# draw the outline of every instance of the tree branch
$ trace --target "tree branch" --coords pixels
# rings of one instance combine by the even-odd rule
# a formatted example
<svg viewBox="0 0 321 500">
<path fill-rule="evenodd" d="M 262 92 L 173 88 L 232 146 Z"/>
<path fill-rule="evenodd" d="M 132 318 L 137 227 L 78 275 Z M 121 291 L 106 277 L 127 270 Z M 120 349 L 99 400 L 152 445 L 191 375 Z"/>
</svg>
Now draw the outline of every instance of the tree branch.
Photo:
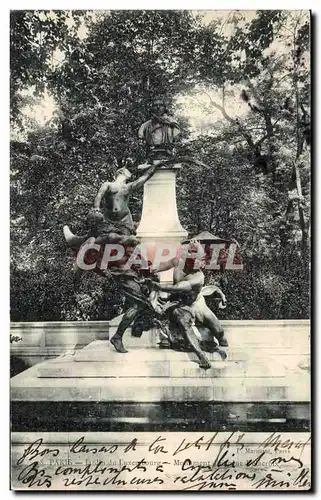
<svg viewBox="0 0 321 500">
<path fill-rule="evenodd" d="M 238 119 L 233 119 L 226 111 L 225 107 L 219 104 L 215 101 L 212 98 L 209 94 L 205 92 L 205 95 L 207 95 L 210 101 L 211 105 L 220 111 L 224 118 L 232 124 L 237 125 L 237 128 L 238 126 L 240 132 L 243 136 L 252 150 L 255 150 L 256 148 L 255 144 L 251 136 L 244 128 Z"/>
</svg>

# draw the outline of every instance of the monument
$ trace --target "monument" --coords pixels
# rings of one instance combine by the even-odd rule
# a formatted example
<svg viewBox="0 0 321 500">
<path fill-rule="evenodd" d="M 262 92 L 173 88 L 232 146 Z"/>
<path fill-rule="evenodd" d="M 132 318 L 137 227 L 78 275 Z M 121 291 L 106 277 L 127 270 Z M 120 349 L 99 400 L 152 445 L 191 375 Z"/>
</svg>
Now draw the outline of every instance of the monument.
<svg viewBox="0 0 321 500">
<path fill-rule="evenodd" d="M 137 230 L 137 234 L 142 242 L 153 242 L 158 243 L 166 241 L 182 242 L 187 236 L 187 231 L 182 227 L 178 216 L 176 200 L 176 176 L 181 167 L 180 163 L 172 163 L 166 166 L 166 162 L 171 156 L 171 150 L 180 133 L 180 128 L 176 120 L 169 115 L 162 99 L 155 99 L 152 106 L 151 118 L 140 126 L 138 133 L 138 137 L 145 142 L 148 160 L 155 165 L 164 162 L 144 187 L 143 209 L 140 223 Z M 160 279 L 164 282 L 172 282 L 173 270 L 168 270 L 161 274 Z M 146 169 L 145 164 L 138 169 Z"/>
<path fill-rule="evenodd" d="M 152 117 L 139 128 L 138 136 L 145 141 L 147 149 L 147 163 L 137 168 L 143 172 L 136 181 L 130 181 L 131 173 L 127 168 L 117 170 L 114 182 L 104 182 L 94 200 L 94 208 L 90 213 L 88 219 L 91 225 L 89 232 L 82 236 L 74 235 L 66 225 L 64 229 L 64 235 L 69 246 L 79 251 L 77 257 L 77 265 L 88 270 L 88 265 L 82 265 L 79 253 L 84 259 L 83 245 L 90 240 L 91 249 L 98 250 L 102 256 L 99 267 L 95 266 L 94 271 L 104 275 L 106 270 L 116 281 L 131 304 L 120 320 L 116 333 L 110 340 L 118 353 L 128 353 L 123 343 L 123 336 L 128 327 L 132 327 L 132 335 L 137 338 L 156 327 L 159 331 L 161 348 L 176 346 L 179 350 L 190 349 L 197 355 L 201 367 L 207 370 L 211 366 L 201 347 L 218 352 L 225 358 L 227 353 L 219 349 L 219 345 L 228 347 L 220 324 L 214 314 L 199 297 L 204 284 L 204 276 L 201 269 L 193 270 L 194 262 L 190 254 L 187 264 L 186 255 L 177 256 L 180 250 L 177 244 L 187 237 L 187 232 L 182 227 L 179 220 L 176 203 L 176 171 L 182 167 L 172 158 L 170 149 L 180 132 L 179 126 L 175 119 L 169 116 L 161 100 L 155 100 L 152 110 Z M 166 244 L 168 249 L 169 242 L 177 245 L 177 254 L 163 264 L 154 264 L 145 258 L 147 269 L 141 266 L 129 265 L 131 253 L 141 244 L 141 252 L 151 244 L 159 248 Z M 129 207 L 129 198 L 134 191 L 144 185 L 144 195 L 142 216 L 136 237 Z M 119 244 L 113 248 L 117 254 L 120 243 L 124 250 L 117 261 L 111 258 L 112 264 L 104 262 L 107 249 L 101 245 Z M 188 241 L 186 247 L 187 252 L 203 252 L 200 242 Z M 201 327 L 203 322 L 208 328 L 206 340 L 201 338 L 201 334 L 195 325 L 196 317 Z M 219 288 L 215 287 L 213 291 L 223 295 Z M 158 270 L 162 286 L 155 275 Z M 101 212 L 101 205 L 105 201 L 104 213 Z M 172 331 L 178 331 L 174 340 Z M 174 273 L 174 283 L 170 284 Z M 170 157 L 172 161 L 166 165 Z"/>
<path fill-rule="evenodd" d="M 145 142 L 147 153 L 146 163 L 138 167 L 139 177 L 133 181 L 128 167 L 118 170 L 114 181 L 102 184 L 88 216 L 89 231 L 83 235 L 76 235 L 65 225 L 64 233 L 67 244 L 77 252 L 77 265 L 111 279 L 122 291 L 128 302 L 128 308 L 121 317 L 111 321 L 106 332 L 84 347 L 39 364 L 12 379 L 13 426 L 20 428 L 27 404 L 32 404 L 39 418 L 38 430 L 54 430 L 59 418 L 59 430 L 165 430 L 194 430 L 223 429 L 224 422 L 231 424 L 230 414 L 240 414 L 247 420 L 248 404 L 258 399 L 269 402 L 284 401 L 295 398 L 295 385 L 287 378 L 285 364 L 270 357 L 268 363 L 258 362 L 263 350 L 249 356 L 240 346 L 240 338 L 248 338 L 250 326 L 231 342 L 215 315 L 207 305 L 204 297 L 215 293 L 222 308 L 226 306 L 226 298 L 222 291 L 216 286 L 204 286 L 204 265 L 208 256 L 201 246 L 202 237 L 207 244 L 218 239 L 206 232 L 198 239 L 187 239 L 187 232 L 180 224 L 176 202 L 176 172 L 187 162 L 200 163 L 193 159 L 174 156 L 172 149 L 180 131 L 178 124 L 161 103 L 157 102 L 150 119 L 139 128 L 139 138 Z M 137 265 L 137 249 L 141 252 L 142 245 L 159 245 L 165 242 L 175 244 L 178 252 L 165 262 L 155 265 L 142 255 Z M 143 185 L 144 191 L 142 217 L 136 232 L 130 212 L 130 195 Z M 257 377 L 270 377 L 277 381 L 277 387 L 266 386 L 265 392 L 258 386 Z M 254 332 L 262 338 L 261 332 Z"/>
</svg>

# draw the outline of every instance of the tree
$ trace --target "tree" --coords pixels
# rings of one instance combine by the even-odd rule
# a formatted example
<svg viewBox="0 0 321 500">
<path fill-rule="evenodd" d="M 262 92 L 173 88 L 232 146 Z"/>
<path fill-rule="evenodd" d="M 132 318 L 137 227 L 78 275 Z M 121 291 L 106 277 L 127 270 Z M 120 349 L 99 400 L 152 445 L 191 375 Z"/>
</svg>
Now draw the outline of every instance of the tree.
<svg viewBox="0 0 321 500">
<path fill-rule="evenodd" d="M 21 95 L 21 90 L 31 86 L 35 88 L 34 98 L 43 95 L 46 88 L 48 77 L 52 69 L 54 53 L 56 49 L 64 50 L 75 35 L 80 24 L 82 11 L 37 11 L 19 10 L 10 12 L 10 108 L 12 122 L 19 126 L 23 126 L 23 118 L 22 107 L 32 101 L 31 97 Z"/>
<path fill-rule="evenodd" d="M 296 18 L 294 14 L 282 11 L 258 11 L 250 22 L 237 12 L 228 17 L 232 33 L 227 35 L 221 20 L 205 25 L 200 17 L 185 11 L 113 11 L 91 18 L 88 13 L 56 11 L 53 20 L 48 13 L 24 11 L 13 16 L 11 25 L 12 61 L 12 123 L 20 125 L 25 133 L 25 142 L 11 141 L 12 299 L 12 319 L 86 319 L 110 318 L 119 310 L 120 299 L 113 282 L 88 275 L 76 286 L 71 273 L 72 256 L 66 253 L 61 227 L 68 223 L 77 233 L 85 230 L 85 219 L 97 191 L 103 181 L 111 179 L 115 169 L 129 157 L 134 158 L 134 169 L 145 157 L 145 152 L 137 137 L 138 126 L 148 118 L 150 101 L 156 95 L 164 96 L 184 126 L 183 139 L 177 147 L 177 154 L 195 157 L 207 165 L 207 169 L 194 165 L 184 166 L 177 183 L 177 200 L 181 222 L 191 235 L 206 230 L 238 240 L 245 265 L 244 272 L 209 277 L 224 280 L 231 306 L 224 312 L 231 318 L 304 317 L 308 315 L 309 280 L 306 265 L 308 261 L 309 173 L 308 125 L 309 121 L 309 66 L 305 59 L 309 41 L 309 20 L 303 12 Z M 22 107 L 21 90 L 32 84 L 40 95 L 45 90 L 56 99 L 57 109 L 52 119 L 43 126 L 29 126 Z M 178 98 L 184 95 L 198 106 L 206 126 L 201 134 L 189 126 Z M 134 220 L 140 220 L 142 197 L 138 196 L 130 202 Z M 58 48 L 63 54 L 58 64 L 52 64 L 53 53 Z M 77 30 L 86 24 L 88 37 L 78 37 Z M 243 106 L 241 114 L 231 106 L 231 102 Z M 299 292 L 301 297 L 294 302 L 290 300 Z M 38 50 L 40 54 L 39 62 L 33 60 Z"/>
</svg>

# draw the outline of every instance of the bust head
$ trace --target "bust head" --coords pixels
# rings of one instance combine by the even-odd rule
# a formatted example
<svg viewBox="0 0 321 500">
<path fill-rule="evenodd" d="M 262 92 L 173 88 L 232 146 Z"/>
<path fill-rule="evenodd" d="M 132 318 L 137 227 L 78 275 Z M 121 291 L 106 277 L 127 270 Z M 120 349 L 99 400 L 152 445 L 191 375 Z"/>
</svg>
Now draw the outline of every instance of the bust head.
<svg viewBox="0 0 321 500">
<path fill-rule="evenodd" d="M 134 158 L 128 156 L 122 163 L 125 168 L 131 172 L 133 170 L 135 163 L 135 162 Z"/>
<path fill-rule="evenodd" d="M 161 116 L 168 112 L 168 111 L 165 104 L 163 99 L 159 98 L 155 98 L 153 101 L 151 109 L 152 114 L 159 116 Z"/>
</svg>

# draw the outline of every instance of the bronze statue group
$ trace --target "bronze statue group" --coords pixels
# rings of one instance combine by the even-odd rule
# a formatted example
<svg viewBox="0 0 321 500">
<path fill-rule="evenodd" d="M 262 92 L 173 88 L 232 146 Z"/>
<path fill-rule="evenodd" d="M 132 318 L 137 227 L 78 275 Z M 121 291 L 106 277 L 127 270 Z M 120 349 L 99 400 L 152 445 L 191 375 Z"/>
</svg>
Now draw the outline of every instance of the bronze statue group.
<svg viewBox="0 0 321 500">
<path fill-rule="evenodd" d="M 204 274 L 203 269 L 209 256 L 199 240 L 191 239 L 186 242 L 183 250 L 173 258 L 155 265 L 149 261 L 143 267 L 136 264 L 128 266 L 129 259 L 140 243 L 135 233 L 135 228 L 129 207 L 129 201 L 132 194 L 146 183 L 154 174 L 156 170 L 179 160 L 171 157 L 169 149 L 179 133 L 179 125 L 168 113 L 161 99 L 154 102 L 151 118 L 139 128 L 139 137 L 144 140 L 148 148 L 149 156 L 145 171 L 138 179 L 131 181 L 132 174 L 126 166 L 117 170 L 114 181 L 103 183 L 94 201 L 94 205 L 87 218 L 88 231 L 83 235 L 74 235 L 66 225 L 63 230 L 67 244 L 78 254 L 90 241 L 92 249 L 96 245 L 99 251 L 82 251 L 86 261 L 103 259 L 105 245 L 123 246 L 122 257 L 103 266 L 95 265 L 93 271 L 105 277 L 109 277 L 125 296 L 127 308 L 119 324 L 116 333 L 110 340 L 118 353 L 127 353 L 122 340 L 127 328 L 131 327 L 131 336 L 138 337 L 152 328 L 157 328 L 159 333 L 159 347 L 194 352 L 199 360 L 199 366 L 205 370 L 212 367 L 205 352 L 218 352 L 224 360 L 228 345 L 222 326 L 212 310 L 207 306 L 204 296 L 215 293 L 220 301 L 221 307 L 225 307 L 226 299 L 220 288 L 216 286 L 204 286 Z M 160 284 L 159 273 L 173 268 L 173 284 Z M 197 255 L 199 265 L 195 265 Z M 183 160 L 196 163 L 196 160 Z"/>
</svg>

